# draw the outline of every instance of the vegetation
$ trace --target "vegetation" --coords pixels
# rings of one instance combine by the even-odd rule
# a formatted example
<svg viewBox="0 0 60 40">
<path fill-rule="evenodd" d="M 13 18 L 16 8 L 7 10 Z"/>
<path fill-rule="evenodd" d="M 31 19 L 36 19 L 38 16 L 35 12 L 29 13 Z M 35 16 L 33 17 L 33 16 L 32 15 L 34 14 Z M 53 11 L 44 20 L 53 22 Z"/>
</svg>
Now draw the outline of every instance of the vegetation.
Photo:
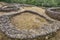
<svg viewBox="0 0 60 40">
<path fill-rule="evenodd" d="M 60 0 L 0 0 L 1 1 L 7 2 L 11 3 L 9 2 L 13 3 L 13 2 L 26 4 L 30 4 L 38 6 L 42 6 L 49 7 L 56 6 L 60 6 Z"/>
</svg>

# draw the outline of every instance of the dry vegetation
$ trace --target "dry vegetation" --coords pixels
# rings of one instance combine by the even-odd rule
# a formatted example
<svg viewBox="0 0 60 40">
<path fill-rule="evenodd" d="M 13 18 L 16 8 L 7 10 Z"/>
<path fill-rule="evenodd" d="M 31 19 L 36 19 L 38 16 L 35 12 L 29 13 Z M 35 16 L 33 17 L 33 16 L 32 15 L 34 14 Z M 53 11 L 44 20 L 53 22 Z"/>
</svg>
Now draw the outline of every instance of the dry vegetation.
<svg viewBox="0 0 60 40">
<path fill-rule="evenodd" d="M 23 29 L 29 29 L 27 30 L 31 29 L 35 29 L 38 28 L 42 25 L 47 23 L 47 21 L 43 18 L 37 15 L 32 14 L 28 12 L 24 13 L 23 13 L 19 15 L 15 16 L 12 18 L 11 17 L 11 21 L 16 27 L 17 28 L 22 30 Z"/>
</svg>

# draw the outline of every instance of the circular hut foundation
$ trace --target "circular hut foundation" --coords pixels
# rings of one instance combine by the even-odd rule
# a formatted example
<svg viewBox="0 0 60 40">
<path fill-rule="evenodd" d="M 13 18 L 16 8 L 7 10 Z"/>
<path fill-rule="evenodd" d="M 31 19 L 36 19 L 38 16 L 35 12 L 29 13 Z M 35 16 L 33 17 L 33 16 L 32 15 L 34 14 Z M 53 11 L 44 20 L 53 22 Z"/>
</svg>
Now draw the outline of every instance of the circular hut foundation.
<svg viewBox="0 0 60 40">
<path fill-rule="evenodd" d="M 60 7 L 56 7 L 54 8 L 50 8 L 46 9 L 46 14 L 50 17 L 57 20 L 60 20 Z"/>
<path fill-rule="evenodd" d="M 24 10 L 24 11 L 13 14 L 4 15 L 0 16 L 0 28 L 3 33 L 5 33 L 5 34 L 7 38 L 6 40 L 46 40 L 50 38 L 55 36 L 57 31 L 60 29 L 60 22 L 59 21 L 51 20 L 44 16 L 45 15 L 40 15 L 40 13 L 34 11 L 28 10 Z M 2 39 L 4 40 L 4 38 Z M 20 24 L 20 25 L 19 26 L 19 24 Z"/>
</svg>

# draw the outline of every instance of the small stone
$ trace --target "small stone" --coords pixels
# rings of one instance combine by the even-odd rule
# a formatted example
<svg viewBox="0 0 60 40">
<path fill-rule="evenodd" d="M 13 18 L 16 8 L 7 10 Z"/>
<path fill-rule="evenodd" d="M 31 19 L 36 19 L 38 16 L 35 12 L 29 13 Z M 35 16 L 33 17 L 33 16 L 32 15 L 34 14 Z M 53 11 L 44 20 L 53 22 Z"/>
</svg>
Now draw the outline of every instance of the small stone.
<svg viewBox="0 0 60 40">
<path fill-rule="evenodd" d="M 50 37 L 47 36 L 44 38 L 48 39 Z"/>
</svg>

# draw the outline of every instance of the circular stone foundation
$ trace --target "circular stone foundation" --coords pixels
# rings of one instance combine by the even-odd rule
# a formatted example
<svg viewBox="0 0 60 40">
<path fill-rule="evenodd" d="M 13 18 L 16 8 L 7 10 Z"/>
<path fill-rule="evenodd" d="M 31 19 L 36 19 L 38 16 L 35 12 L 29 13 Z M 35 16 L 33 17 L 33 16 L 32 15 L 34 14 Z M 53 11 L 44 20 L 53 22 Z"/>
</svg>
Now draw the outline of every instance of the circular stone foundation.
<svg viewBox="0 0 60 40">
<path fill-rule="evenodd" d="M 0 26 L 2 27 L 0 28 L 2 31 L 5 32 L 5 33 L 8 37 L 11 37 L 11 38 L 18 38 L 18 39 L 32 39 L 40 36 L 44 36 L 45 39 L 47 35 L 51 33 L 52 34 L 52 33 L 54 34 L 54 32 L 56 32 L 59 29 L 60 25 L 59 24 L 60 22 L 53 21 L 52 23 L 49 22 L 48 21 L 47 22 L 45 18 L 37 15 L 31 15 L 35 13 L 36 14 L 35 12 L 31 14 L 22 12 L 22 13 L 16 14 L 15 15 L 12 15 L 12 16 L 10 15 L 10 16 L 2 16 L 2 17 L 0 17 L 1 25 Z M 36 19 L 35 18 L 37 17 L 40 20 L 40 22 L 36 22 Z M 34 21 L 33 20 L 35 20 L 36 23 L 33 23 Z M 23 15 L 26 15 L 23 17 Z M 19 18 L 21 18 L 20 20 Z M 52 21 L 51 19 L 50 21 Z M 13 18 L 11 19 L 11 18 Z M 28 18 L 26 19 L 26 18 Z M 18 21 L 20 21 L 18 22 Z M 24 23 L 26 23 L 24 24 Z M 27 26 L 27 25 L 29 25 Z M 37 13 L 38 14 L 38 13 Z M 28 16 L 29 15 L 29 16 Z M 28 17 L 27 16 L 28 16 Z M 30 16 L 30 17 L 29 17 Z M 31 17 L 32 17 L 32 18 Z M 12 21 L 11 20 L 12 20 Z M 48 22 L 48 23 L 47 23 Z M 20 25 L 19 25 L 20 24 Z M 17 26 L 16 25 L 17 25 Z M 44 35 L 45 35 L 45 36 Z M 52 36 L 52 35 L 51 35 Z"/>
<path fill-rule="evenodd" d="M 55 7 L 46 9 L 46 14 L 50 17 L 57 20 L 60 20 L 60 7 L 56 7 L 54 8 Z"/>
<path fill-rule="evenodd" d="M 59 21 L 51 20 L 44 16 L 46 16 L 40 15 L 40 13 L 37 13 L 38 12 L 32 11 L 30 10 L 28 11 L 28 10 L 26 11 L 25 9 L 24 11 L 21 12 L 15 13 L 14 14 L 2 15 L 2 16 L 0 16 L 0 28 L 2 32 L 4 32 L 6 36 L 10 38 L 7 38 L 7 40 L 9 40 L 11 38 L 11 40 L 13 39 L 13 40 L 20 40 L 21 39 L 21 40 L 45 40 L 45 39 L 48 39 L 56 35 L 56 33 L 60 29 L 60 22 Z M 20 28 L 21 26 L 23 24 L 24 26 L 22 28 Z M 30 26 L 30 29 L 28 28 L 29 27 L 29 25 L 32 25 Z M 27 25 L 28 24 L 28 26 L 25 27 L 25 25 Z M 22 24 L 20 23 L 22 21 Z M 35 24 L 37 23 L 37 26 Z M 22 19 L 20 20 L 20 18 Z M 23 23 L 25 23 L 25 25 Z M 16 24 L 18 24 L 17 26 Z M 33 26 L 34 24 L 35 26 Z M 34 27 L 33 29 L 32 27 Z M 37 29 L 36 27 L 38 27 Z M 31 24 L 30 21 L 31 21 Z M 33 23 L 36 22 L 36 23 Z M 36 18 L 38 18 L 36 19 Z M 27 20 L 29 20 L 27 21 Z M 13 21 L 15 21 L 13 22 Z M 24 22 L 24 21 L 26 21 Z M 41 24 L 43 24 L 41 25 Z M 27 16 L 26 16 L 27 15 Z M 26 17 L 25 16 L 26 16 Z M 15 18 L 16 17 L 16 18 Z M 16 20 L 17 20 L 17 21 Z M 38 20 L 38 21 L 37 21 Z M 49 20 L 49 21 L 48 21 Z M 20 24 L 20 25 L 19 24 Z M 32 26 L 32 27 L 31 27 Z M 25 28 L 24 27 L 25 27 Z M 27 29 L 26 28 L 27 28 Z"/>
</svg>

